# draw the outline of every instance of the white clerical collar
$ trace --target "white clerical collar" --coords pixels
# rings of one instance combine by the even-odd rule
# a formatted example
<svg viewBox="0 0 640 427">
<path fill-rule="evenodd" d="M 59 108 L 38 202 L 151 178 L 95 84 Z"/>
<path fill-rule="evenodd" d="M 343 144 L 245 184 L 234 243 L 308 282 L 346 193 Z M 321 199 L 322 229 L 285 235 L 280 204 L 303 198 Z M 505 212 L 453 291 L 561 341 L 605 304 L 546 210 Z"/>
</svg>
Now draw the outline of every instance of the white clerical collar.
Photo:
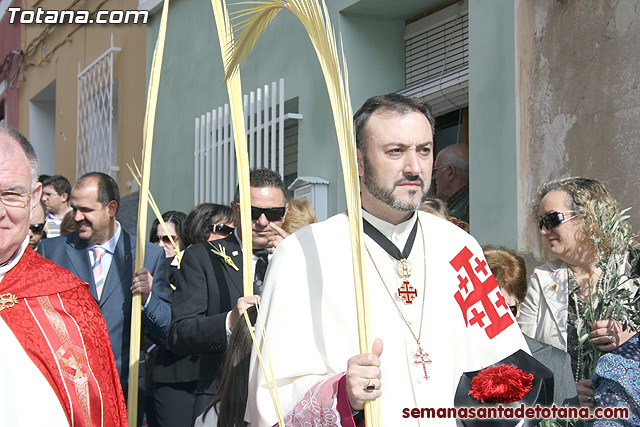
<svg viewBox="0 0 640 427">
<path fill-rule="evenodd" d="M 101 245 L 94 244 L 87 247 L 91 250 L 96 247 L 100 247 L 104 249 L 111 254 L 114 254 L 116 246 L 121 234 L 121 227 L 118 221 L 116 221 L 116 231 L 114 235 L 108 241 Z"/>
<path fill-rule="evenodd" d="M 25 239 L 20 246 L 15 252 L 13 256 L 7 261 L 0 266 L 0 282 L 8 271 L 9 272 L 18 263 L 25 251 L 28 245 L 29 241 L 29 236 L 27 235 Z"/>
<path fill-rule="evenodd" d="M 376 217 L 363 209 L 362 214 L 363 218 L 367 220 L 372 225 L 396 245 L 398 240 L 406 241 L 407 238 L 416 220 L 417 212 L 416 212 L 407 220 L 397 225 L 392 224 Z"/>
</svg>

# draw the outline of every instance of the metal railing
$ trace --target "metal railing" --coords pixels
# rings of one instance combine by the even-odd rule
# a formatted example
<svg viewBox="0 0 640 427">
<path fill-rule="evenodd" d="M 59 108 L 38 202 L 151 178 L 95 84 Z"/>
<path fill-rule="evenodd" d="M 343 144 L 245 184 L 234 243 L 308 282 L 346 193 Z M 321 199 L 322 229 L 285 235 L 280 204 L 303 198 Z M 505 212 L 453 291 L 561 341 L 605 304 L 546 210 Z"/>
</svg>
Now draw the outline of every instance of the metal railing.
<svg viewBox="0 0 640 427">
<path fill-rule="evenodd" d="M 195 118 L 194 177 L 194 205 L 209 202 L 229 204 L 233 197 L 238 180 L 237 176 L 234 140 L 230 114 L 229 105 L 225 104 Z M 250 168 L 268 167 L 284 177 L 284 121 L 290 119 L 302 120 L 302 114 L 284 112 L 284 79 L 280 78 L 278 85 L 274 82 L 243 96 L 244 112 Z"/>
</svg>

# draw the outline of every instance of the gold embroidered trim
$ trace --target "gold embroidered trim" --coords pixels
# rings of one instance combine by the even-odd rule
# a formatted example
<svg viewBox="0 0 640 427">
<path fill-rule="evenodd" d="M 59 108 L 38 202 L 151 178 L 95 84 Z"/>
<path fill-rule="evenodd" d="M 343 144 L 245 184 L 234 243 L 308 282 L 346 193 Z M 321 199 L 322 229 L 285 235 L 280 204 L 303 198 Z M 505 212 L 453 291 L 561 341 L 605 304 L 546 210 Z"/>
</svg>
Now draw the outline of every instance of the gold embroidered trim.
<svg viewBox="0 0 640 427">
<path fill-rule="evenodd" d="M 85 426 L 91 425 L 90 381 L 92 374 L 88 365 L 85 349 L 73 343 L 63 318 L 52 304 L 48 296 L 41 297 L 36 297 L 36 300 L 43 311 L 47 320 L 60 341 L 60 346 L 54 352 L 58 366 L 60 367 L 62 376 L 73 383 Z"/>
<path fill-rule="evenodd" d="M 4 310 L 6 308 L 10 308 L 14 306 L 17 302 L 17 297 L 14 295 L 10 293 L 6 293 L 1 295 L 0 296 L 0 311 Z"/>
</svg>

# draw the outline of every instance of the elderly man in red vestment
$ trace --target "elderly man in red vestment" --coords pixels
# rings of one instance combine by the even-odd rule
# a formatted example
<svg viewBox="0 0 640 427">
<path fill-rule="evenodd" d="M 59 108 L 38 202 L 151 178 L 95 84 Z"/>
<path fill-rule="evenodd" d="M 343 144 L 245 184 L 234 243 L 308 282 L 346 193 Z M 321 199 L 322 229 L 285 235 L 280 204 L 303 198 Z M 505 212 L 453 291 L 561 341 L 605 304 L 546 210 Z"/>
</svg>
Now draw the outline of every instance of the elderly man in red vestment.
<svg viewBox="0 0 640 427">
<path fill-rule="evenodd" d="M 25 426 L 37 425 L 58 426 L 127 426 L 125 403 L 110 345 L 106 325 L 86 284 L 66 270 L 36 254 L 29 245 L 27 233 L 30 218 L 39 202 L 43 187 L 37 182 L 38 171 L 36 154 L 30 143 L 16 129 L 0 126 L 0 340 L 3 348 L 0 354 L 0 365 L 3 371 L 0 387 L 0 425 Z"/>
</svg>

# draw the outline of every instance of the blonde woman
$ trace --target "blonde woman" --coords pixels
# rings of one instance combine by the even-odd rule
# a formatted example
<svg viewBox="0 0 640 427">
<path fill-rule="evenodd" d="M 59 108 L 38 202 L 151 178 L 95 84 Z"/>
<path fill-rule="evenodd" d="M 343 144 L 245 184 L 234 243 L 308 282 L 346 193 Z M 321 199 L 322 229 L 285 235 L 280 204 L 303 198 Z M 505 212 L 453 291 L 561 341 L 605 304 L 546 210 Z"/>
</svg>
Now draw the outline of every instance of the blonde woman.
<svg viewBox="0 0 640 427">
<path fill-rule="evenodd" d="M 535 269 L 530 279 L 527 295 L 520 309 L 518 321 L 524 333 L 542 342 L 555 346 L 568 352 L 572 359 L 572 368 L 577 385 L 581 405 L 594 407 L 594 394 L 590 379 L 585 379 L 580 357 L 576 325 L 577 320 L 585 312 L 590 282 L 597 283 L 600 279 L 602 272 L 597 266 L 596 250 L 589 238 L 601 234 L 594 211 L 596 202 L 601 201 L 617 209 L 617 203 L 603 184 L 593 179 L 574 177 L 555 180 L 545 184 L 539 189 L 534 206 L 540 232 L 547 241 L 553 259 Z M 634 334 L 630 331 L 623 331 L 620 323 L 602 319 L 591 326 L 590 342 L 606 353 L 616 349 Z"/>
<path fill-rule="evenodd" d="M 290 200 L 288 209 L 282 228 L 286 233 L 290 234 L 307 225 L 318 222 L 313 205 L 306 199 L 300 198 L 295 198 Z"/>
</svg>

